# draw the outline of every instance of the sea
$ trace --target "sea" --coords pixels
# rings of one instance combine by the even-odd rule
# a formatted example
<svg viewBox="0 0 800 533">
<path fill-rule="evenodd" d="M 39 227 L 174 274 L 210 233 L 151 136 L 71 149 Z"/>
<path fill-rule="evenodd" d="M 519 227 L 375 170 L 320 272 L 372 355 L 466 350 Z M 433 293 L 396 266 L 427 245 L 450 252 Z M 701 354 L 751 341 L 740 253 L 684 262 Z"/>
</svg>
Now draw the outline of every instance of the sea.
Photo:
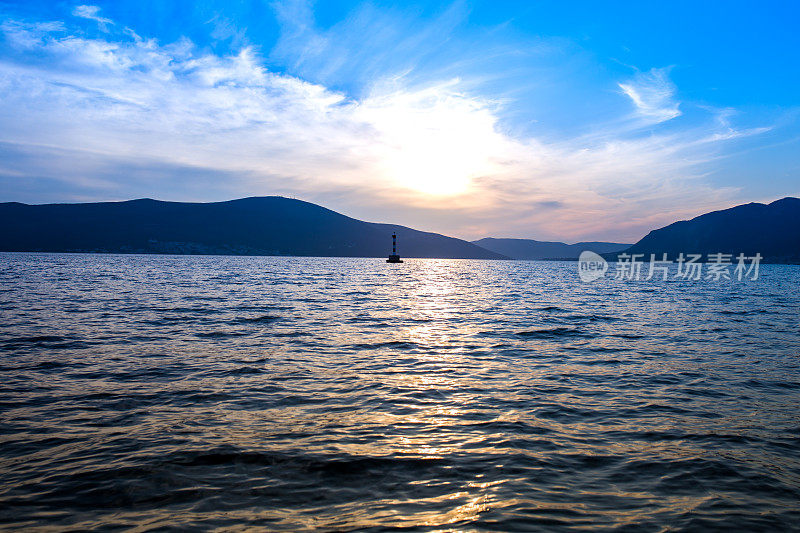
<svg viewBox="0 0 800 533">
<path fill-rule="evenodd" d="M 602 279 L 582 283 L 575 262 L 406 259 L 404 264 L 387 264 L 384 258 L 327 258 L 1 253 L 0 264 L 0 529 L 55 531 L 115 530 L 336 531 L 800 531 L 800 265 L 761 265 L 758 279 Z"/>
</svg>

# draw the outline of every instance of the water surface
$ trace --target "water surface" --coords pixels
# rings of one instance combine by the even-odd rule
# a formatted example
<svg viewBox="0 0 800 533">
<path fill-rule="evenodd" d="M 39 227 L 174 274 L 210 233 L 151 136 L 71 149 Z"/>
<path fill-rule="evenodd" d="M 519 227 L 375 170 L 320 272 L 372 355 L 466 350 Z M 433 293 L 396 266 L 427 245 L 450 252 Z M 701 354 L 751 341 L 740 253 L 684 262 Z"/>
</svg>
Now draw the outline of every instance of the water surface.
<svg viewBox="0 0 800 533">
<path fill-rule="evenodd" d="M 69 529 L 184 528 L 413 531 L 488 530 L 770 530 L 799 528 L 800 506 L 800 267 L 763 265 L 760 280 L 748 282 L 578 281 L 575 263 L 498 261 L 410 260 L 399 266 L 374 259 L 36 254 L 0 254 L 0 527 Z"/>
</svg>

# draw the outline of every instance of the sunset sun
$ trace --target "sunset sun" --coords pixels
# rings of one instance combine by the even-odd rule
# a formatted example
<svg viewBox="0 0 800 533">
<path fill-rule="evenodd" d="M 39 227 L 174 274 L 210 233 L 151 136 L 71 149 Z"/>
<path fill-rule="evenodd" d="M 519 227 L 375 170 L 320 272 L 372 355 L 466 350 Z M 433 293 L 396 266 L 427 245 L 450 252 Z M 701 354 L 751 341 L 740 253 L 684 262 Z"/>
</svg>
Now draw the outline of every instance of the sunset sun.
<svg viewBox="0 0 800 533">
<path fill-rule="evenodd" d="M 393 185 L 430 195 L 442 196 L 463 194 L 468 191 L 472 180 L 493 170 L 492 159 L 498 156 L 506 141 L 496 130 L 496 119 L 488 102 L 455 92 L 449 82 L 414 91 L 395 91 L 386 95 L 369 97 L 362 108 L 362 116 L 379 131 L 380 157 L 385 175 Z"/>
</svg>

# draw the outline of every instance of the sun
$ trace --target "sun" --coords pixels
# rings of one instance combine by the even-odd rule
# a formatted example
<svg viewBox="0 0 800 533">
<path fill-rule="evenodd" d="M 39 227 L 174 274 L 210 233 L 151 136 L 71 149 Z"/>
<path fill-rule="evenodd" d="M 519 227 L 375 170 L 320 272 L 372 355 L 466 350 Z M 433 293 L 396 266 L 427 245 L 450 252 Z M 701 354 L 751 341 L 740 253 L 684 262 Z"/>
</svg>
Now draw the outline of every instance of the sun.
<svg viewBox="0 0 800 533">
<path fill-rule="evenodd" d="M 487 172 L 489 156 L 480 149 L 463 142 L 462 137 L 452 136 L 435 136 L 410 139 L 399 149 L 390 162 L 391 177 L 397 185 L 425 194 L 438 196 L 462 194 L 468 190 L 473 179 Z"/>
<path fill-rule="evenodd" d="M 370 122 L 378 132 L 382 148 L 380 158 L 384 176 L 395 186 L 434 196 L 450 196 L 462 194 L 468 191 L 475 178 L 491 173 L 494 168 L 493 160 L 503 138 L 495 129 L 496 118 L 482 102 L 435 87 L 424 91 L 412 93 L 397 93 L 372 103 L 368 110 Z"/>
</svg>

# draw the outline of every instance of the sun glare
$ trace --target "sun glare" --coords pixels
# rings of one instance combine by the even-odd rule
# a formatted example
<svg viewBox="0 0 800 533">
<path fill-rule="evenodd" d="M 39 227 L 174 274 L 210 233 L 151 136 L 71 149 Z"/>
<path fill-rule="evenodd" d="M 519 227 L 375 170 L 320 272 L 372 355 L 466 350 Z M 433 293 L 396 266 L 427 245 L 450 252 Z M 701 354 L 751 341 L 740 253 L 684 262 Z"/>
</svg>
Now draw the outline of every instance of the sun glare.
<svg viewBox="0 0 800 533">
<path fill-rule="evenodd" d="M 467 191 L 473 179 L 492 171 L 492 156 L 499 146 L 501 136 L 494 130 L 496 119 L 483 102 L 453 93 L 442 87 L 435 87 L 416 92 L 397 92 L 390 95 L 370 100 L 363 108 L 369 120 L 380 133 L 383 142 L 380 158 L 385 175 L 394 185 L 430 195 L 456 195 Z"/>
<path fill-rule="evenodd" d="M 488 155 L 481 146 L 471 146 L 460 137 L 453 135 L 454 132 L 419 132 L 409 131 L 404 141 L 389 160 L 390 176 L 398 185 L 431 195 L 453 195 L 465 192 L 468 188 L 472 179 L 485 172 L 488 166 Z"/>
</svg>

